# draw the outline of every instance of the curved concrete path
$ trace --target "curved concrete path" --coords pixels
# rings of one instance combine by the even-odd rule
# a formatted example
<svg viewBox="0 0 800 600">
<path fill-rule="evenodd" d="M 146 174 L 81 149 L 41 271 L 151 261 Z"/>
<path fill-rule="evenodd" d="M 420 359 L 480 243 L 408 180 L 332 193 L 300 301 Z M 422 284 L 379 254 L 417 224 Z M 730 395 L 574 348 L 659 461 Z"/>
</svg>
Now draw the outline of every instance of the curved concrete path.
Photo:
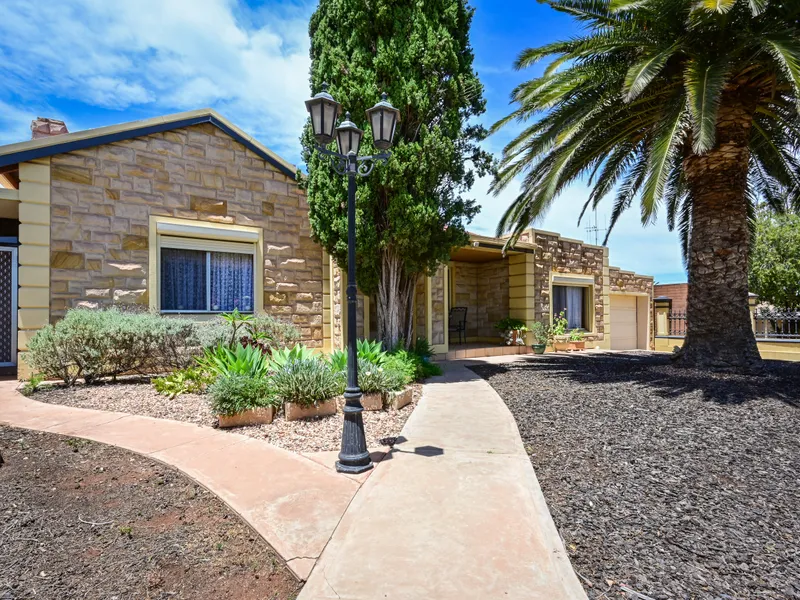
<svg viewBox="0 0 800 600">
<path fill-rule="evenodd" d="M 448 363 L 445 375 L 426 384 L 424 397 L 407 422 L 401 439 L 355 496 L 297 600 L 434 600 L 500 599 L 509 600 L 586 600 L 586 595 L 575 574 L 550 515 L 512 415 L 489 384 L 458 363 Z"/>
<path fill-rule="evenodd" d="M 0 382 L 0 424 L 84 438 L 128 449 L 177 468 L 217 495 L 257 531 L 286 561 L 287 566 L 300 580 L 305 580 L 357 490 L 368 474 L 357 477 L 341 476 L 325 466 L 328 454 L 303 456 L 246 436 L 182 422 L 43 403 L 24 397 L 16 391 L 16 381 Z"/>
</svg>

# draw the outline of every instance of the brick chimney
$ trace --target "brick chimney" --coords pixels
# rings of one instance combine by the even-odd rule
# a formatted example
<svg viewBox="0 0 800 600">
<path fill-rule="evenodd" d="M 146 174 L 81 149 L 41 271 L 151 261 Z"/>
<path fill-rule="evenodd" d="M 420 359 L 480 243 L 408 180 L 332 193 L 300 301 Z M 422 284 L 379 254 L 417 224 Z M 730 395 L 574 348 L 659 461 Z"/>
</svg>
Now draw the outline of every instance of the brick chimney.
<svg viewBox="0 0 800 600">
<path fill-rule="evenodd" d="M 54 136 L 69 133 L 66 125 L 64 121 L 47 118 L 38 117 L 31 122 L 32 139 Z"/>
</svg>

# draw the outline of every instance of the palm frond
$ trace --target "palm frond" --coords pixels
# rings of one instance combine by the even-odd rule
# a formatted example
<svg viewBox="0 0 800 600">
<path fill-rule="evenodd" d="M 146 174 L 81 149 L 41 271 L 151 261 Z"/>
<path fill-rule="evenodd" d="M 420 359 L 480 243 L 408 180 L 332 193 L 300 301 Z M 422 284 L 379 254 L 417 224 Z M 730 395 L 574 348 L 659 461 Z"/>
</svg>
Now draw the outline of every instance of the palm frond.
<svg viewBox="0 0 800 600">
<path fill-rule="evenodd" d="M 691 59 L 688 64 L 685 75 L 685 82 L 693 124 L 693 148 L 696 153 L 704 153 L 715 144 L 717 115 L 722 91 L 727 79 L 728 67 L 724 58 L 713 61 L 709 61 L 705 59 Z"/>
<path fill-rule="evenodd" d="M 630 101 L 639 95 L 659 73 L 663 69 L 670 57 L 674 54 L 676 45 L 673 45 L 665 49 L 661 49 L 647 56 L 642 60 L 628 69 L 623 88 L 626 100 Z"/>
</svg>

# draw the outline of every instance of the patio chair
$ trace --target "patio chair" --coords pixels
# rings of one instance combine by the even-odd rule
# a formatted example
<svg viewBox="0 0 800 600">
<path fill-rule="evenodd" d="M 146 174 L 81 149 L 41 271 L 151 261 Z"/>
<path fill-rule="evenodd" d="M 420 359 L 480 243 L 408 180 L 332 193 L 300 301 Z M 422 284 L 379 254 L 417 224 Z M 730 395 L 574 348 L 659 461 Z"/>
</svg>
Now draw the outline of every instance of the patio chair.
<svg viewBox="0 0 800 600">
<path fill-rule="evenodd" d="M 449 319 L 448 330 L 451 335 L 451 337 L 454 332 L 458 334 L 459 343 L 466 343 L 466 323 L 467 307 L 452 307 L 449 312 Z"/>
</svg>

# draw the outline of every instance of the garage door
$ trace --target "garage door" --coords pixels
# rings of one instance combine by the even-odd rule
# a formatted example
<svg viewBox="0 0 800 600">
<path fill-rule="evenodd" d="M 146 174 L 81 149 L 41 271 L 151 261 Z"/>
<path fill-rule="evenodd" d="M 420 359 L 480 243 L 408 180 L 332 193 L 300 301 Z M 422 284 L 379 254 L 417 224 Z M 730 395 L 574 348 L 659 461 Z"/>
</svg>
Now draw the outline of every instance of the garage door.
<svg viewBox="0 0 800 600">
<path fill-rule="evenodd" d="M 616 350 L 629 350 L 637 348 L 637 296 L 612 295 L 610 300 L 611 314 L 611 349 Z"/>
</svg>

